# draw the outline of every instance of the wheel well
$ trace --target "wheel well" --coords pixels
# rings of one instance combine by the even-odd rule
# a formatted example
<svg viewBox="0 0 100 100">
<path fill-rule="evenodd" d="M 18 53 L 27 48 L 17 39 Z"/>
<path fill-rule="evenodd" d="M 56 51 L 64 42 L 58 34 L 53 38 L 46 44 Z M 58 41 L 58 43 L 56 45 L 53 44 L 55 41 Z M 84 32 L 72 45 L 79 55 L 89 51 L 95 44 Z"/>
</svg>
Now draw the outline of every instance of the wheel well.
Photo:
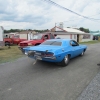
<svg viewBox="0 0 100 100">
<path fill-rule="evenodd" d="M 86 50 L 87 49 L 84 49 L 84 53 Z"/>
<path fill-rule="evenodd" d="M 5 46 L 10 45 L 10 42 L 9 41 L 5 41 Z"/>
<path fill-rule="evenodd" d="M 6 43 L 10 44 L 10 42 L 9 41 L 5 41 L 5 45 Z"/>
<path fill-rule="evenodd" d="M 7 42 L 10 43 L 9 41 L 5 41 L 6 44 Z"/>
<path fill-rule="evenodd" d="M 71 54 L 68 54 L 69 57 L 71 57 Z"/>
</svg>

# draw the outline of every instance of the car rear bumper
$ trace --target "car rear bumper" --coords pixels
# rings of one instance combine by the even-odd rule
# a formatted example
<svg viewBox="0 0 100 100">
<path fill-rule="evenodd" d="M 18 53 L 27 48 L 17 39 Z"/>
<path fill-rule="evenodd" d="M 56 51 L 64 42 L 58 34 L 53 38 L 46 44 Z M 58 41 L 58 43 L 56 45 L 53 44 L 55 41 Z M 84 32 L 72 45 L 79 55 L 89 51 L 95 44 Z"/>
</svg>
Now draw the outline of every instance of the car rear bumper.
<svg viewBox="0 0 100 100">
<path fill-rule="evenodd" d="M 33 56 L 27 56 L 30 58 L 40 60 L 51 62 L 59 62 L 57 58 L 56 60 L 56 57 L 43 57 L 35 55 Z"/>
<path fill-rule="evenodd" d="M 47 57 L 45 56 L 36 55 L 33 53 L 29 54 L 28 52 L 23 53 L 28 56 L 30 58 L 34 59 L 41 60 L 49 62 L 61 62 L 62 60 L 63 59 L 56 56 Z"/>
</svg>

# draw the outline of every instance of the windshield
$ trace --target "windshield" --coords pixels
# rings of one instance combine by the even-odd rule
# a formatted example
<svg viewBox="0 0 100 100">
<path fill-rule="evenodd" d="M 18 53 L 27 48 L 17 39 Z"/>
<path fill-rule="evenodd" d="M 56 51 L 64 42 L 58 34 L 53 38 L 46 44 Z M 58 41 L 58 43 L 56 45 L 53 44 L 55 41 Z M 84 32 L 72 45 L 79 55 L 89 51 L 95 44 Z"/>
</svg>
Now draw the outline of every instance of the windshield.
<svg viewBox="0 0 100 100">
<path fill-rule="evenodd" d="M 61 46 L 62 44 L 62 42 L 56 41 L 46 41 L 40 44 L 41 45 L 48 45 Z"/>
<path fill-rule="evenodd" d="M 33 39 L 41 39 L 42 38 L 42 34 L 36 34 L 38 35 L 35 35 L 34 34 Z"/>
<path fill-rule="evenodd" d="M 13 37 L 15 38 L 19 38 L 19 36 L 17 35 L 15 36 Z"/>
</svg>

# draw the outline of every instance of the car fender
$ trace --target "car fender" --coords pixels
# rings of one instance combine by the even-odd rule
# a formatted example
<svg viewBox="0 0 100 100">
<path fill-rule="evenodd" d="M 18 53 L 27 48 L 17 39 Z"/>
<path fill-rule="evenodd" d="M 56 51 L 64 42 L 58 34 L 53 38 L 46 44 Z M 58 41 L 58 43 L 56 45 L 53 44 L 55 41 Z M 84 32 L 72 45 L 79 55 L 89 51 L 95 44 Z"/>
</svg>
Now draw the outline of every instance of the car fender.
<svg viewBox="0 0 100 100">
<path fill-rule="evenodd" d="M 62 61 L 66 55 L 70 55 L 71 56 L 70 48 L 69 50 L 67 50 L 64 48 L 60 49 L 55 52 L 55 55 L 59 61 Z"/>
</svg>

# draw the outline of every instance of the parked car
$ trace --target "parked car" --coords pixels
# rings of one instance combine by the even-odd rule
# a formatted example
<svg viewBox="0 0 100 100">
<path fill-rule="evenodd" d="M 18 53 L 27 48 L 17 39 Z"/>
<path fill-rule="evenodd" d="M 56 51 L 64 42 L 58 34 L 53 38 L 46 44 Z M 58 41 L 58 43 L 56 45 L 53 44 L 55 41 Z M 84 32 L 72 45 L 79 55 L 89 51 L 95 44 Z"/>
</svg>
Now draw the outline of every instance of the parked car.
<svg viewBox="0 0 100 100">
<path fill-rule="evenodd" d="M 30 46 L 35 46 L 39 45 L 43 42 L 50 39 L 55 39 L 56 35 L 57 34 L 45 33 L 40 33 L 35 35 L 34 35 L 32 40 L 30 40 L 24 41 L 19 43 L 19 47 L 18 48 L 23 51 L 23 48 Z"/>
<path fill-rule="evenodd" d="M 68 65 L 69 62 L 71 58 L 73 58 L 80 55 L 83 56 L 87 48 L 87 46 L 86 45 L 82 45 L 78 44 L 75 40 L 67 39 L 50 39 L 52 40 L 47 40 L 39 45 L 38 46 L 34 46 L 33 48 L 33 46 L 25 48 L 24 47 L 25 53 L 28 57 L 38 60 L 41 60 L 49 62 L 55 62 L 64 66 Z"/>
<path fill-rule="evenodd" d="M 20 35 L 8 35 L 4 36 L 4 37 L 3 41 L 5 42 L 5 46 L 12 45 L 17 45 L 21 42 L 26 40 L 28 39 L 22 39 L 18 36 Z"/>
</svg>

